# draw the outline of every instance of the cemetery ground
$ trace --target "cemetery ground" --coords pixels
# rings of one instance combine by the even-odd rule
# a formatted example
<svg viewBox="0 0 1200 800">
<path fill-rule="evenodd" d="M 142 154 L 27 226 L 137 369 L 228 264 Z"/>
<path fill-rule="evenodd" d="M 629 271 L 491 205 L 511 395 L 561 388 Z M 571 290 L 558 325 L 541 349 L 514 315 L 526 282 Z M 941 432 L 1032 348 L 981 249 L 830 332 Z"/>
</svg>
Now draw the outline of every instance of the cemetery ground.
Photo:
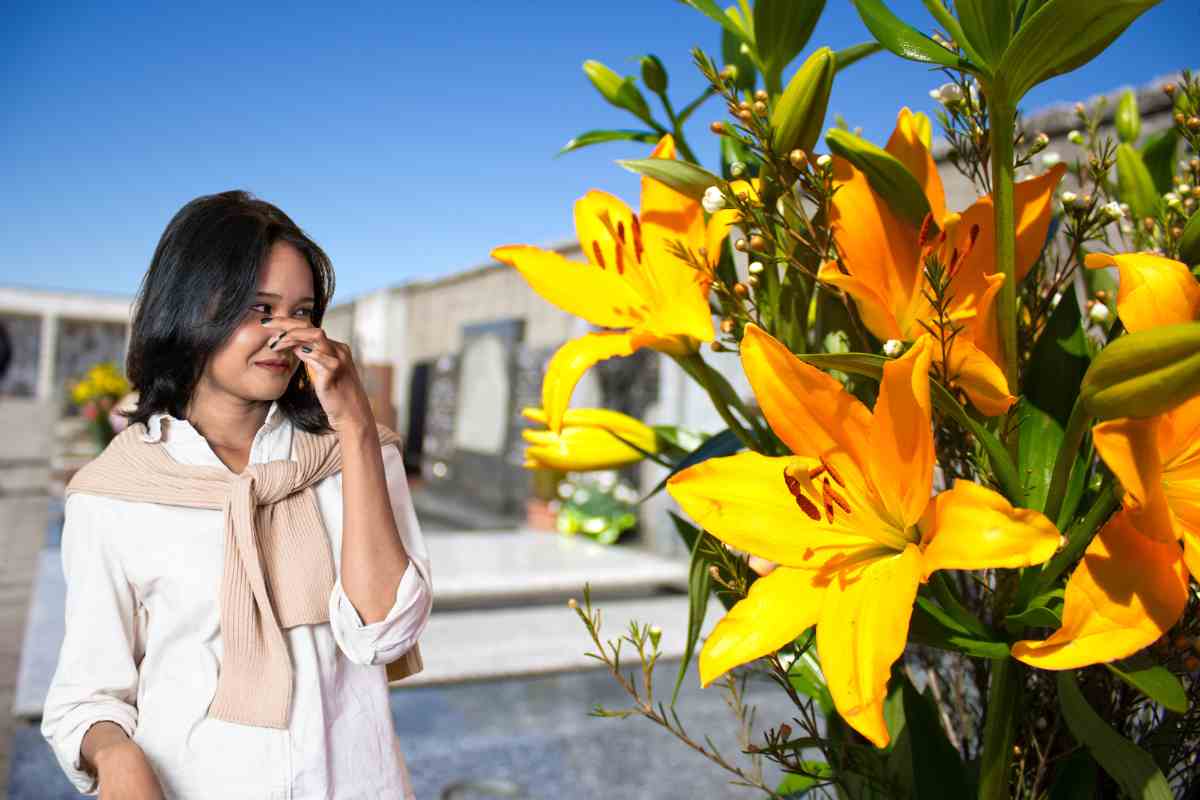
<svg viewBox="0 0 1200 800">
<path fill-rule="evenodd" d="M 526 530 L 465 530 L 431 514 L 421 520 L 434 566 L 435 610 L 421 644 L 426 670 L 390 690 L 393 717 L 418 798 L 648 798 L 751 797 L 756 793 L 728 785 L 724 772 L 645 719 L 599 719 L 588 715 L 592 707 L 625 708 L 628 699 L 600 663 L 583 655 L 592 647 L 585 628 L 565 602 L 590 581 L 595 604 L 604 611 L 604 633 L 615 638 L 632 619 L 661 626 L 664 657 L 656 672 L 658 698 L 669 701 L 686 630 L 686 563 L 655 556 L 627 545 L 604 547 L 585 540 Z M 0 784 L 12 800 L 57 800 L 79 796 L 64 776 L 39 730 L 41 705 L 57 659 L 63 628 L 63 584 L 58 546 L 62 520 L 61 484 L 50 474 L 55 424 L 36 405 L 8 399 L 0 402 L 11 432 L 0 467 L 0 696 Z M 700 690 L 693 667 L 676 706 L 682 721 L 699 738 L 711 730 L 724 754 L 739 759 L 725 696 L 719 689 Z M 771 723 L 773 687 L 765 683 L 748 685 L 745 701 L 758 707 L 757 728 Z M 713 608 L 706 628 L 719 616 Z"/>
</svg>

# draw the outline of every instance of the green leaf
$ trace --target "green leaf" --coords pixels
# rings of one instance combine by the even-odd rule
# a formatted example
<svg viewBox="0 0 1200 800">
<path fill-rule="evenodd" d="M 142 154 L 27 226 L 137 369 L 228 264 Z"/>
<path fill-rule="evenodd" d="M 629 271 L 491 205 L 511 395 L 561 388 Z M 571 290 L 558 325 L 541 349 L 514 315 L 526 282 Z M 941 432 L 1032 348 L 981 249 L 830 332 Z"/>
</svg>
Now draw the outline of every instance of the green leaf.
<svg viewBox="0 0 1200 800">
<path fill-rule="evenodd" d="M 1030 627 L 1038 627 L 1057 628 L 1061 627 L 1061 613 L 1064 601 L 1064 590 L 1060 587 L 1032 598 L 1025 610 L 1019 613 L 1007 615 L 1005 622 L 1009 624 Z"/>
<path fill-rule="evenodd" d="M 813 53 L 804 63 L 789 82 L 781 97 L 772 109 L 770 121 L 772 129 L 773 148 L 777 153 L 786 154 L 797 148 L 809 153 L 818 140 L 823 125 L 836 68 L 836 57 L 831 49 L 824 47 Z"/>
<path fill-rule="evenodd" d="M 608 102 L 614 106 L 628 111 L 649 124 L 653 124 L 649 108 L 643 95 L 630 77 L 622 77 L 599 61 L 587 60 L 583 66 L 585 73 L 593 85 Z"/>
<path fill-rule="evenodd" d="M 700 552 L 705 534 L 701 533 L 695 539 L 691 552 L 688 589 L 689 607 L 688 625 L 686 642 L 676 682 L 672 693 L 671 706 L 675 706 L 678 695 L 690 665 L 705 617 L 710 591 L 709 563 Z"/>
<path fill-rule="evenodd" d="M 1200 262 L 1200 212 L 1194 212 L 1185 224 L 1183 234 L 1180 240 L 1179 249 L 1180 258 L 1184 263 L 1191 265 Z"/>
<path fill-rule="evenodd" d="M 786 774 L 776 789 L 776 794 L 787 796 L 793 795 L 798 796 L 820 784 L 826 783 L 832 776 L 832 768 L 824 762 L 806 760 L 799 762 L 801 766 L 808 774 Z"/>
<path fill-rule="evenodd" d="M 866 175 L 873 190 L 884 198 L 890 207 L 915 227 L 920 227 L 930 210 L 928 200 L 920 184 L 917 180 L 901 162 L 885 150 L 847 131 L 834 128 L 827 132 L 826 141 L 833 153 L 846 159 Z"/>
<path fill-rule="evenodd" d="M 909 628 L 909 641 L 974 656 L 986 658 L 1007 658 L 1010 651 L 1007 643 L 982 639 L 976 635 L 965 632 L 957 622 L 928 598 L 918 596 Z"/>
<path fill-rule="evenodd" d="M 662 490 L 672 476 L 689 467 L 711 458 L 731 455 L 743 449 L 743 445 L 734 432 L 728 428 L 723 431 L 708 438 L 698 447 L 677 463 L 668 474 L 658 483 L 654 489 L 638 502 L 642 503 Z"/>
<path fill-rule="evenodd" d="M 1118 176 L 1118 186 L 1121 200 L 1129 204 L 1132 215 L 1137 221 L 1148 216 L 1156 218 L 1159 208 L 1160 198 L 1150 173 L 1137 150 L 1127 143 L 1123 143 L 1118 146 L 1116 163 Z"/>
<path fill-rule="evenodd" d="M 753 9 L 753 24 L 756 46 L 760 61 L 766 74 L 778 76 L 806 45 L 825 7 L 825 0 L 756 0 Z"/>
<path fill-rule="evenodd" d="M 1141 120 L 1136 94 L 1132 89 L 1128 89 L 1122 95 L 1119 100 L 1115 111 L 1114 122 L 1118 136 L 1123 143 L 1135 144 L 1140 134 Z"/>
<path fill-rule="evenodd" d="M 1082 380 L 1087 371 L 1090 362 L 1086 336 L 1082 325 L 1080 308 L 1072 288 L 1068 287 L 1033 349 L 1025 380 L 1026 394 L 1030 403 L 1053 418 L 1061 429 L 1065 429 Z"/>
<path fill-rule="evenodd" d="M 1169 192 L 1173 187 L 1173 177 L 1180 138 L 1177 127 L 1170 127 L 1148 137 L 1140 149 L 1142 160 L 1150 174 L 1156 191 L 1160 195 Z"/>
<path fill-rule="evenodd" d="M 1081 748 L 1059 763 L 1055 770 L 1055 780 L 1047 800 L 1094 800 L 1097 796 L 1097 765 L 1089 753 Z"/>
<path fill-rule="evenodd" d="M 739 91 L 751 91 L 755 88 L 757 76 L 757 69 L 754 62 L 748 53 L 742 52 L 743 40 L 728 30 L 722 30 L 722 56 L 724 64 L 734 66 L 737 71 L 735 85 Z"/>
<path fill-rule="evenodd" d="M 1012 37 L 1013 9 L 1010 0 L 956 0 L 954 6 L 958 14 L 959 23 L 963 32 L 975 51 L 981 55 L 987 65 L 997 65 Z"/>
<path fill-rule="evenodd" d="M 788 670 L 788 681 L 796 691 L 815 700 L 824 715 L 828 716 L 833 710 L 833 702 L 817 660 L 810 650 L 805 650 L 793 661 Z"/>
<path fill-rule="evenodd" d="M 1156 663 L 1143 652 L 1125 659 L 1104 664 L 1109 670 L 1130 685 L 1170 711 L 1182 714 L 1188 712 L 1188 697 L 1178 678 L 1163 666 Z"/>
<path fill-rule="evenodd" d="M 633 141 L 648 144 L 654 144 L 661 138 L 655 132 L 638 130 L 608 130 L 598 129 L 585 132 L 569 140 L 556 155 L 560 155 L 592 145 L 602 143 L 614 141 Z"/>
<path fill-rule="evenodd" d="M 1015 418 L 1019 427 L 1019 468 L 1026 487 L 1025 506 L 1037 510 L 1043 510 L 1054 467 L 1054 463 L 1063 438 L 1063 428 L 1055 419 L 1031 403 L 1026 397 L 1022 397 L 1015 408 Z"/>
<path fill-rule="evenodd" d="M 906 59 L 961 69 L 971 69 L 972 65 L 894 15 L 882 0 L 853 0 L 859 14 L 869 31 L 885 48 Z"/>
<path fill-rule="evenodd" d="M 835 52 L 835 56 L 836 70 L 840 70 L 851 65 L 868 56 L 881 51 L 883 46 L 876 42 L 866 42 L 844 48 Z"/>
<path fill-rule="evenodd" d="M 912 775 L 912 798 L 953 800 L 975 796 L 959 753 L 949 740 L 939 720 L 936 706 L 930 696 L 920 694 L 909 680 L 901 672 L 900 676 L 901 692 L 900 699 L 903 705 L 904 727 L 901 738 L 907 738 L 907 748 L 898 741 L 892 753 L 893 759 L 906 759 L 909 763 L 902 765 L 889 765 L 893 770 Z"/>
<path fill-rule="evenodd" d="M 668 511 L 678 534 L 687 547 L 690 552 L 694 550 L 699 540 L 703 538 L 702 533 L 698 528 L 679 515 L 672 511 Z"/>
<path fill-rule="evenodd" d="M 1009 499 L 1019 503 L 1024 496 L 1024 489 L 1017 470 L 1004 447 L 994 434 L 968 414 L 949 391 L 935 381 L 931 381 L 931 397 L 935 406 L 944 414 L 959 423 L 976 438 L 987 453 L 992 469 Z M 824 369 L 836 369 L 881 380 L 884 366 L 889 361 L 885 357 L 862 353 L 843 354 L 796 354 L 798 359 Z"/>
<path fill-rule="evenodd" d="M 1015 105 L 1032 87 L 1055 76 L 1069 72 L 1088 62 L 1102 51 L 1142 13 L 1156 4 L 1159 0 L 1049 0 L 1024 21 L 1004 52 L 993 74 L 1003 77 L 1008 102 Z"/>
<path fill-rule="evenodd" d="M 752 47 L 754 46 L 754 40 L 751 34 L 740 26 L 712 0 L 679 0 L 685 4 L 699 11 L 721 25 L 724 29 Z"/>
<path fill-rule="evenodd" d="M 617 160 L 618 164 L 631 171 L 656 180 L 695 200 L 701 200 L 707 187 L 717 186 L 723 183 L 721 179 L 699 166 L 681 160 L 660 158 L 649 158 L 633 160 Z"/>
<path fill-rule="evenodd" d="M 1069 729 L 1074 737 L 1089 750 L 1093 758 L 1121 787 L 1128 795 L 1139 800 L 1172 800 L 1172 793 L 1165 778 L 1148 753 L 1120 735 L 1087 703 L 1075 680 L 1073 671 L 1066 670 L 1055 673 L 1061 706 Z"/>
</svg>

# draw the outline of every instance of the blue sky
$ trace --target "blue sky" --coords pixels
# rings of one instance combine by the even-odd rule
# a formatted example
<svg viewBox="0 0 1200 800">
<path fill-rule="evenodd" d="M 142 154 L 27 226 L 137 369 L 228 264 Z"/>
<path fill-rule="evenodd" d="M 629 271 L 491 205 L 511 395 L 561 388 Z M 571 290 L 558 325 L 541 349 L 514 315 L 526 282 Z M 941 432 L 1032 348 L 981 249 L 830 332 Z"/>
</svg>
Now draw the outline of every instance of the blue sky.
<svg viewBox="0 0 1200 800">
<path fill-rule="evenodd" d="M 572 237 L 571 203 L 589 188 L 602 188 L 636 202 L 637 178 L 611 162 L 648 153 L 643 145 L 605 145 L 555 158 L 564 141 L 587 128 L 632 127 L 633 119 L 603 103 L 580 71 L 583 60 L 594 57 L 627 74 L 637 73 L 637 56 L 652 51 L 666 63 L 677 108 L 704 86 L 687 53 L 695 44 L 719 55 L 719 33 L 715 24 L 674 0 L 612 0 L 602 3 L 407 3 L 303 4 L 234 3 L 8 4 L 0 43 L 0 283 L 134 294 L 167 220 L 187 201 L 201 194 L 242 187 L 283 208 L 328 251 L 338 273 L 337 303 L 386 285 L 442 275 L 484 262 L 491 246 L 508 243 L 548 243 Z M 1040 86 L 1026 98 L 1024 108 L 1077 99 L 1188 66 L 1200 17 L 1196 0 L 1165 0 L 1135 23 L 1109 51 L 1080 70 Z M 877 141 L 888 135 L 900 105 L 929 110 L 928 90 L 942 81 L 925 67 L 881 53 L 839 76 L 830 107 Z M 831 0 L 809 46 L 843 47 L 869 38 L 848 0 Z M 696 114 L 688 138 L 712 167 L 717 149 L 706 125 L 722 113 L 715 101 Z M 928 22 L 919 0 L 891 0 L 897 12 L 924 27 Z"/>
</svg>

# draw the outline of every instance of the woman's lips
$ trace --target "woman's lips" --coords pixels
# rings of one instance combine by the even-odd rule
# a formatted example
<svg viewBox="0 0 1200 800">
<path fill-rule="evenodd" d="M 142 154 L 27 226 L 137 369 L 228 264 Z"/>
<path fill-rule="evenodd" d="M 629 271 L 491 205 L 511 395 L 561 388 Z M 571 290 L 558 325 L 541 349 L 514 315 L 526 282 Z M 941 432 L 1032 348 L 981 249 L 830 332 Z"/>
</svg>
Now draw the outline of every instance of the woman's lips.
<svg viewBox="0 0 1200 800">
<path fill-rule="evenodd" d="M 260 361 L 258 362 L 254 362 L 254 364 L 274 372 L 283 372 L 289 369 L 289 365 L 285 362 Z"/>
</svg>

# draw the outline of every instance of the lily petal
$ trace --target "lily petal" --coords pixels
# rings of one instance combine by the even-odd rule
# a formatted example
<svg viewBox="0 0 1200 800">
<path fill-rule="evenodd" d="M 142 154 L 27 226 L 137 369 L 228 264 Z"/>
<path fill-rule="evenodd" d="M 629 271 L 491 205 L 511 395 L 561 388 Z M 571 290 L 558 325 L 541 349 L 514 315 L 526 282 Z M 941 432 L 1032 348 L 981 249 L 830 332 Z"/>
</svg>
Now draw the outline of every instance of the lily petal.
<svg viewBox="0 0 1200 800">
<path fill-rule="evenodd" d="M 576 232 L 580 247 L 587 258 L 599 270 L 613 274 L 628 284 L 644 304 L 653 307 L 660 295 L 652 272 L 647 268 L 648 258 L 640 222 L 630 207 L 622 200 L 606 192 L 593 189 L 577 200 L 573 207 Z"/>
<path fill-rule="evenodd" d="M 921 186 L 930 206 L 930 210 L 935 221 L 940 221 L 946 213 L 944 188 L 934 160 L 922 137 L 922 125 L 918 116 L 913 114 L 907 106 L 899 111 L 895 128 L 884 149 L 904 165 Z M 924 122 L 924 127 L 929 126 L 927 117 Z"/>
<path fill-rule="evenodd" d="M 1119 284 L 1117 302 L 1118 313 L 1128 331 L 1137 332 L 1159 326 L 1187 322 L 1200 318 L 1200 285 L 1183 263 L 1160 256 L 1146 253 L 1113 254 L 1093 253 L 1085 256 L 1085 264 L 1090 270 L 1113 266 L 1119 270 Z"/>
<path fill-rule="evenodd" d="M 742 366 L 770 427 L 796 455 L 828 458 L 847 481 L 861 484 L 869 450 L 871 413 L 835 379 L 798 359 L 780 342 L 753 323 L 746 326 L 741 348 Z"/>
<path fill-rule="evenodd" d="M 929 336 L 922 336 L 903 356 L 886 364 L 872 418 L 870 438 L 871 446 L 868 463 L 874 487 L 895 526 L 902 530 L 919 522 L 930 499 L 935 455 L 932 429 L 929 378 L 932 344 Z"/>
<path fill-rule="evenodd" d="M 1102 528 L 1089 545 L 1082 560 L 1067 583 L 1062 627 L 1045 641 L 1020 641 L 1012 646 L 1012 656 L 1035 667 L 1055 670 L 1075 668 L 1126 657 L 1154 642 L 1180 618 L 1187 600 L 1187 578 L 1178 543 L 1154 541 L 1135 528 L 1128 512 L 1119 512 Z"/>
<path fill-rule="evenodd" d="M 542 405 L 546 415 L 546 423 L 550 430 L 556 432 L 560 431 L 574 388 L 584 372 L 598 362 L 612 357 L 629 355 L 637 349 L 640 343 L 636 334 L 624 332 L 588 333 L 581 337 L 567 342 L 556 351 L 547 366 L 542 388 Z"/>
<path fill-rule="evenodd" d="M 522 275 L 536 293 L 554 305 L 595 325 L 606 327 L 627 328 L 638 324 L 647 309 L 642 299 L 627 283 L 612 272 L 600 269 L 593 265 L 570 261 L 558 253 L 526 245 L 511 245 L 493 249 L 490 256 L 497 261 L 515 267 Z"/>
<path fill-rule="evenodd" d="M 820 569 L 833 560 L 844 560 L 862 551 L 879 549 L 879 540 L 871 536 L 870 516 L 857 497 L 854 514 L 836 514 L 832 523 L 819 516 L 815 520 L 803 511 L 787 488 L 783 470 L 797 460 L 790 457 L 769 457 L 750 451 L 731 456 L 711 458 L 677 473 L 668 480 L 667 491 L 698 526 L 729 545 L 777 563 L 796 568 Z"/>
<path fill-rule="evenodd" d="M 1123 418 L 1103 422 L 1093 427 L 1092 434 L 1097 451 L 1121 483 L 1126 492 L 1123 504 L 1135 518 L 1134 525 L 1146 535 L 1160 542 L 1173 541 L 1177 538 L 1163 487 L 1163 471 L 1158 446 L 1158 429 L 1161 416 L 1142 419 Z"/>
<path fill-rule="evenodd" d="M 823 282 L 838 287 L 853 299 L 864 324 L 873 335 L 884 340 L 906 338 L 906 332 L 902 330 L 888 301 L 879 294 L 872 285 L 851 275 L 840 272 L 835 261 L 823 263 L 819 270 L 818 279 Z"/>
<path fill-rule="evenodd" d="M 1014 507 L 1002 495 L 978 484 L 959 479 L 951 490 L 939 493 L 930 504 L 921 522 L 924 578 L 941 569 L 960 569 L 1017 568 L 1043 563 L 1052 556 L 1063 538 L 1052 522 L 1038 511 Z"/>
<path fill-rule="evenodd" d="M 966 394 L 971 404 L 986 416 L 997 416 L 1005 412 L 1017 401 L 1009 392 L 1006 377 L 995 361 L 966 337 L 959 336 L 952 343 L 949 354 L 948 373 L 951 377 L 951 383 L 960 387 Z M 935 351 L 940 351 L 940 347 L 934 347 Z"/>
<path fill-rule="evenodd" d="M 921 573 L 921 553 L 915 545 L 909 545 L 904 551 L 876 559 L 850 574 L 839 574 L 831 580 L 825 593 L 817 628 L 817 644 L 823 671 L 838 712 L 849 724 L 879 747 L 886 747 L 889 738 L 882 710 L 891 666 L 903 652 Z"/>
<path fill-rule="evenodd" d="M 529 444 L 524 453 L 527 464 L 541 468 L 574 471 L 584 471 L 619 468 L 642 460 L 644 456 L 642 452 L 624 443 L 606 429 L 598 428 L 567 426 L 559 435 L 547 430 L 535 430 L 527 429 L 522 432 L 523 439 Z"/>
<path fill-rule="evenodd" d="M 699 657 L 700 684 L 705 687 L 731 669 L 777 651 L 791 642 L 817 621 L 825 586 L 816 584 L 817 576 L 812 572 L 779 567 L 754 582 L 746 597 L 733 606 L 709 634 Z"/>
</svg>

